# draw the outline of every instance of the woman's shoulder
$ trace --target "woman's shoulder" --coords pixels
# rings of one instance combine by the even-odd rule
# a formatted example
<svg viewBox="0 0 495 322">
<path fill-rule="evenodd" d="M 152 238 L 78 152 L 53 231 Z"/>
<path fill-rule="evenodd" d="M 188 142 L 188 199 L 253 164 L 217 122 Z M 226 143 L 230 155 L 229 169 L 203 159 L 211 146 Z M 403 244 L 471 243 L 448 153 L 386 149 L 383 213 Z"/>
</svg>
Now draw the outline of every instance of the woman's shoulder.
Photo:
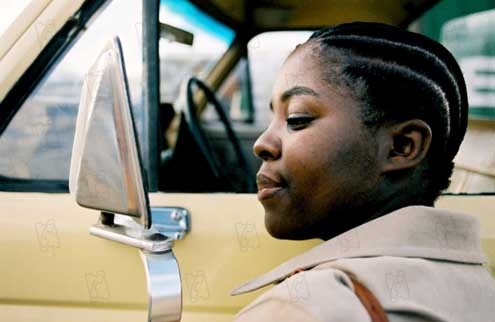
<svg viewBox="0 0 495 322">
<path fill-rule="evenodd" d="M 350 316 L 341 320 L 352 321 L 351 317 L 356 317 L 356 321 L 369 321 L 364 308 L 355 294 L 350 279 L 352 275 L 373 293 L 387 313 L 392 316 L 401 312 L 412 319 L 420 317 L 424 321 L 450 320 L 457 321 L 470 320 L 487 321 L 495 312 L 495 281 L 482 265 L 486 258 L 482 252 L 478 221 L 472 216 L 427 207 L 412 206 L 403 208 L 348 231 L 278 266 L 271 271 L 245 283 L 233 291 L 233 296 L 255 290 L 278 281 L 282 281 L 240 312 L 239 321 L 255 321 L 272 320 L 271 315 L 289 314 L 288 320 L 298 314 L 307 314 L 306 321 L 339 321 L 338 317 Z M 464 303 L 474 299 L 481 299 L 472 304 L 472 310 L 465 310 Z M 309 270 L 291 276 L 291 272 L 301 268 Z M 402 321 L 408 321 L 406 316 Z"/>
<path fill-rule="evenodd" d="M 419 317 L 424 321 L 461 321 L 468 320 L 475 315 L 477 321 L 487 321 L 495 312 L 493 305 L 495 301 L 495 282 L 486 269 L 480 265 L 476 265 L 420 258 L 411 258 L 388 256 L 346 258 L 320 264 L 309 270 L 299 272 L 283 280 L 260 296 L 237 315 L 236 321 L 271 321 L 275 320 L 294 321 L 369 321 L 368 313 L 355 293 L 351 278 L 357 280 L 373 293 L 391 321 L 396 314 L 403 315 L 401 321 L 413 321 Z M 464 304 L 470 302 L 472 310 L 466 311 Z"/>
<path fill-rule="evenodd" d="M 355 294 L 350 277 L 344 272 L 337 269 L 328 268 L 321 270 L 311 270 L 299 272 L 285 279 L 267 291 L 238 313 L 235 321 L 289 321 L 350 321 L 368 321 L 368 314 Z"/>
</svg>

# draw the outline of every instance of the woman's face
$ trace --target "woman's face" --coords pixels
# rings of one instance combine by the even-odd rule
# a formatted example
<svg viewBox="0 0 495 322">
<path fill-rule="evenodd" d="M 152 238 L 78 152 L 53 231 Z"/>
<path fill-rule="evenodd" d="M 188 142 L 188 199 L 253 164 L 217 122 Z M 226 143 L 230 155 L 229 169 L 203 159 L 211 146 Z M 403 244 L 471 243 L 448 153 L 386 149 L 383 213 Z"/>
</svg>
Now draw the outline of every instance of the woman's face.
<svg viewBox="0 0 495 322">
<path fill-rule="evenodd" d="M 359 106 L 344 90 L 330 85 L 319 71 L 329 67 L 320 62 L 307 44 L 295 50 L 284 63 L 276 79 L 272 93 L 271 102 L 273 117 L 269 126 L 254 144 L 254 153 L 264 161 L 257 175 L 258 198 L 265 208 L 265 225 L 272 236 L 286 239 L 329 238 L 351 226 L 356 213 L 366 205 L 377 185 L 380 174 L 376 163 L 377 147 L 374 137 L 364 128 L 360 118 Z"/>
</svg>

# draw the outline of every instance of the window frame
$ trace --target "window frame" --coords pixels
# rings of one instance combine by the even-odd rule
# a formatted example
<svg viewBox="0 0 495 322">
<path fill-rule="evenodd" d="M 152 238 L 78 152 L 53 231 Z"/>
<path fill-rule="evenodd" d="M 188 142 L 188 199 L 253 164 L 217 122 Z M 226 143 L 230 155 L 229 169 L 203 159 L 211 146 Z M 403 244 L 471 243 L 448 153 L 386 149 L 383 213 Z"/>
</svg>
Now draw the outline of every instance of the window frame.
<svg viewBox="0 0 495 322">
<path fill-rule="evenodd" d="M 26 101 L 34 92 L 37 87 L 62 60 L 65 54 L 79 38 L 84 30 L 90 25 L 91 20 L 97 17 L 112 0 L 87 0 L 81 6 L 64 24 L 61 29 L 57 32 L 31 64 L 19 78 L 0 103 L 0 137 Z M 14 178 L 6 176 L 0 176 L 0 191 L 11 192 L 33 192 L 56 193 L 69 193 L 69 188 L 68 180 L 53 179 L 21 178 Z M 158 153 L 156 149 L 148 149 L 147 142 L 154 142 L 147 139 L 146 135 L 152 136 L 153 131 L 148 131 L 147 125 L 154 123 L 145 120 L 150 120 L 153 112 L 148 112 L 149 100 L 144 99 L 148 95 L 153 95 L 153 93 L 146 94 L 147 81 L 154 75 L 147 76 L 143 80 L 145 88 L 143 92 L 145 114 L 144 133 L 141 145 L 147 153 Z M 143 0 L 143 22 L 145 9 L 149 11 L 154 7 L 148 4 L 152 1 Z M 150 178 L 156 177 L 157 171 L 145 171 Z M 147 66 L 147 61 L 143 53 L 143 71 Z M 144 33 L 149 37 L 151 32 Z M 159 0 L 154 1 L 159 5 Z M 148 43 L 144 39 L 142 43 Z M 156 35 L 159 35 L 157 30 Z"/>
<path fill-rule="evenodd" d="M 1 136 L 23 104 L 48 74 L 61 60 L 64 54 L 78 38 L 80 34 L 85 28 L 87 23 L 103 6 L 109 0 L 91 0 L 85 2 L 77 12 L 71 18 L 67 20 L 63 26 L 54 36 L 17 81 L 0 103 L 0 136 Z M 68 180 L 28 179 L 11 178 L 2 176 L 0 183 L 0 191 L 21 192 L 42 192 L 53 193 L 68 192 Z"/>
</svg>

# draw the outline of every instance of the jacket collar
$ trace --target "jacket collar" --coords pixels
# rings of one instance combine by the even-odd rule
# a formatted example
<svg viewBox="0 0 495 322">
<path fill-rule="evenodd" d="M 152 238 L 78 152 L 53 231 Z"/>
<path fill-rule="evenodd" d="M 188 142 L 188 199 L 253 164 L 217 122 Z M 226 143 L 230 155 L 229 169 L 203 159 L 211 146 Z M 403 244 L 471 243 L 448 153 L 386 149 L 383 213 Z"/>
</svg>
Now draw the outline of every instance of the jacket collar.
<svg viewBox="0 0 495 322">
<path fill-rule="evenodd" d="M 252 291 L 287 278 L 293 272 L 298 269 L 308 269 L 323 263 L 342 258 L 383 256 L 414 257 L 433 259 L 475 264 L 482 264 L 486 259 L 481 248 L 479 220 L 475 217 L 465 214 L 452 212 L 447 210 L 421 206 L 409 206 L 397 210 L 368 222 L 342 234 L 319 245 L 302 254 L 295 257 L 264 274 L 243 284 L 231 291 L 231 295 L 236 295 Z"/>
</svg>

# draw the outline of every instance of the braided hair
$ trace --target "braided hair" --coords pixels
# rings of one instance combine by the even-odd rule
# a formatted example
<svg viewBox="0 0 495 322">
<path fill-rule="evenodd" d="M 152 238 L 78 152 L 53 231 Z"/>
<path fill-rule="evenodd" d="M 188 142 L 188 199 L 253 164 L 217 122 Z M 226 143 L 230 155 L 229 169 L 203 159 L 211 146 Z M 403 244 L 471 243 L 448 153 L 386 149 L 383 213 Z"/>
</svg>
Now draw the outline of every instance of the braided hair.
<svg viewBox="0 0 495 322">
<path fill-rule="evenodd" d="M 361 116 L 364 124 L 371 130 L 375 130 L 384 124 L 403 121 L 415 118 L 422 119 L 430 126 L 433 134 L 431 145 L 426 157 L 427 162 L 422 175 L 422 198 L 431 204 L 449 185 L 454 163 L 452 161 L 456 154 L 466 131 L 468 106 L 465 82 L 457 62 L 447 49 L 440 44 L 422 35 L 379 23 L 354 22 L 322 29 L 312 34 L 306 43 L 313 45 L 319 57 L 328 67 L 323 70 L 324 79 L 334 85 L 345 86 L 361 105 Z"/>
</svg>

